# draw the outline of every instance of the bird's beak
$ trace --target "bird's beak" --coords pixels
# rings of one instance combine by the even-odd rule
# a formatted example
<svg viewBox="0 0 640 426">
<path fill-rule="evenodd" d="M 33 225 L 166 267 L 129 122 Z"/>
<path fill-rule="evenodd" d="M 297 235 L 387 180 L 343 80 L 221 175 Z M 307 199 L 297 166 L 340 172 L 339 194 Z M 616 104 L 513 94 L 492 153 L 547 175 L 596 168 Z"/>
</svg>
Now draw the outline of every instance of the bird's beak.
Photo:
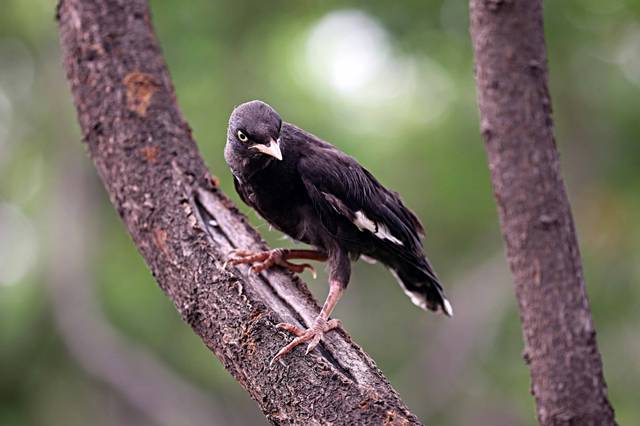
<svg viewBox="0 0 640 426">
<path fill-rule="evenodd" d="M 256 149 L 261 152 L 265 154 L 269 155 L 279 160 L 283 159 L 281 151 L 279 145 L 278 140 L 271 139 L 269 146 L 262 144 L 257 144 L 250 147 L 251 148 Z"/>
</svg>

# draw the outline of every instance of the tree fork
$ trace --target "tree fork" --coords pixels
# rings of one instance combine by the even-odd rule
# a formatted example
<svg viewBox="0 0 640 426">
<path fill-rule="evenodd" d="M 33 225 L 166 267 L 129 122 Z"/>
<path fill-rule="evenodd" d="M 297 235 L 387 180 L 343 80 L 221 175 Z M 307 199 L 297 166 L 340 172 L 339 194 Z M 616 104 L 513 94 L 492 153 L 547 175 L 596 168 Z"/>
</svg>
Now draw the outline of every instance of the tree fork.
<svg viewBox="0 0 640 426">
<path fill-rule="evenodd" d="M 554 138 L 551 114 L 551 103 L 547 83 L 547 62 L 541 0 L 470 0 L 471 36 L 475 53 L 477 92 L 481 130 L 484 140 L 508 258 L 515 281 L 525 344 L 524 355 L 531 372 L 532 392 L 536 401 L 538 419 L 542 425 L 615 425 L 613 410 L 608 400 L 601 359 L 596 343 L 595 332 L 585 288 L 578 244 L 569 202 L 561 175 L 559 157 Z"/>
<path fill-rule="evenodd" d="M 249 275 L 245 266 L 223 270 L 226 254 L 234 248 L 267 249 L 259 235 L 217 187 L 198 152 L 189 127 L 179 111 L 171 81 L 152 27 L 148 5 L 145 0 L 61 0 L 57 10 L 64 64 L 76 107 L 85 144 L 112 202 L 159 285 L 172 301 L 182 317 L 258 404 L 268 420 L 276 424 L 420 424 L 419 420 L 408 409 L 368 355 L 357 346 L 343 330 L 330 334 L 317 350 L 305 357 L 301 348 L 270 369 L 269 361 L 292 336 L 274 329 L 275 323 L 286 322 L 308 327 L 320 310 L 304 283 L 282 270 L 271 270 L 258 275 Z"/>
</svg>

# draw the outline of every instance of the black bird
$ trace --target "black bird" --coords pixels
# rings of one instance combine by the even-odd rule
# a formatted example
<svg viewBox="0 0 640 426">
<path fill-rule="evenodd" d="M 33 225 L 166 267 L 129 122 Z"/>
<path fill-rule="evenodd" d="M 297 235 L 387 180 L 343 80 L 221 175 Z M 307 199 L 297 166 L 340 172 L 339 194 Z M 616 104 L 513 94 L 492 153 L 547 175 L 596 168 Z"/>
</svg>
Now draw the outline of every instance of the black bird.
<svg viewBox="0 0 640 426">
<path fill-rule="evenodd" d="M 433 269 L 424 254 L 420 239 L 425 235 L 419 219 L 403 203 L 397 193 L 389 190 L 354 159 L 326 142 L 292 124 L 284 122 L 276 111 L 264 102 L 254 100 L 234 108 L 229 121 L 224 157 L 234 176 L 235 187 L 242 200 L 254 209 L 274 227 L 296 240 L 312 245 L 316 250 L 276 249 L 264 252 L 237 250 L 233 252 L 227 264 L 251 263 L 253 272 L 259 272 L 274 265 L 280 265 L 296 272 L 312 267 L 307 264 L 292 264 L 289 259 L 308 259 L 328 262 L 330 291 L 320 313 L 311 327 L 306 330 L 290 324 L 278 324 L 279 328 L 285 329 L 298 336 L 274 356 L 274 361 L 304 342 L 308 342 L 307 354 L 319 343 L 324 333 L 338 326 L 340 321 L 328 318 L 350 280 L 351 261 L 363 257 L 380 261 L 391 271 L 413 303 L 424 309 L 440 310 L 451 317 L 452 308 Z"/>
</svg>

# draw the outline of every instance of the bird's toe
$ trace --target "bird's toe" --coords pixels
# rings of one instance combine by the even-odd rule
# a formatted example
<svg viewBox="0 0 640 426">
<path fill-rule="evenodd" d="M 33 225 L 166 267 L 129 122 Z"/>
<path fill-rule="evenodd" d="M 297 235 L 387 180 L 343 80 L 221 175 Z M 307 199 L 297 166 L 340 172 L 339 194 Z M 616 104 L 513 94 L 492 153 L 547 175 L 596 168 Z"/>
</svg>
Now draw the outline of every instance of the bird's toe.
<svg viewBox="0 0 640 426">
<path fill-rule="evenodd" d="M 300 336 L 297 337 L 291 342 L 282 348 L 280 350 L 274 357 L 270 363 L 272 365 L 279 359 L 285 355 L 293 350 L 294 348 L 308 340 L 309 340 L 309 336 L 303 332 Z"/>
<path fill-rule="evenodd" d="M 303 329 L 294 325 L 286 323 L 280 323 L 276 325 L 277 328 L 286 330 L 297 336 L 294 340 L 280 350 L 271 361 L 271 366 L 276 361 L 300 345 L 306 342 L 309 342 L 304 355 L 308 354 L 314 349 L 315 349 L 323 338 L 325 333 L 341 326 L 341 321 L 337 319 L 325 320 L 321 318 L 317 318 L 312 327 L 308 329 Z"/>
<path fill-rule="evenodd" d="M 253 273 L 258 274 L 267 269 L 273 266 L 273 261 L 268 258 L 266 260 L 262 261 L 255 262 L 250 268 L 250 272 Z"/>
<path fill-rule="evenodd" d="M 342 324 L 341 320 L 337 319 L 333 319 L 326 321 L 326 322 L 324 326 L 324 331 L 326 332 L 336 328 L 338 328 L 342 326 Z"/>
<path fill-rule="evenodd" d="M 224 270 L 230 265 L 234 266 L 241 264 L 251 264 L 249 272 L 257 274 L 276 265 L 281 266 L 295 273 L 302 273 L 306 268 L 310 271 L 314 279 L 318 276 L 314 267 L 307 263 L 301 264 L 289 263 L 290 253 L 289 249 L 275 249 L 264 251 L 255 251 L 243 249 L 234 249 L 229 252 L 222 268 Z"/>
<path fill-rule="evenodd" d="M 302 336 L 305 332 L 305 330 L 292 324 L 286 323 L 280 323 L 276 325 L 276 328 L 283 329 L 297 336 Z"/>
<path fill-rule="evenodd" d="M 305 269 L 309 269 L 312 275 L 313 279 L 317 279 L 317 273 L 314 267 L 307 263 L 301 264 L 297 264 L 284 260 L 278 263 L 279 265 L 284 267 L 295 273 L 302 273 Z"/>
<path fill-rule="evenodd" d="M 323 331 L 317 331 L 313 336 L 310 340 L 310 341 L 305 352 L 305 355 L 309 354 L 319 343 L 323 336 Z"/>
</svg>

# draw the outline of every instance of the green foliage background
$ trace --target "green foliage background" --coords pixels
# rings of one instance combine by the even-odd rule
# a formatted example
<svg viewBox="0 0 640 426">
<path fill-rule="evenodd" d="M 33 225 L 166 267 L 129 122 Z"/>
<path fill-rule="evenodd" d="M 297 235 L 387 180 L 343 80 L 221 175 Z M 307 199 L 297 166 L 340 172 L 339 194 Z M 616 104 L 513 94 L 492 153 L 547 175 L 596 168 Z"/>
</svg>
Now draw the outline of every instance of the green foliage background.
<svg viewBox="0 0 640 426">
<path fill-rule="evenodd" d="M 453 301 L 456 317 L 450 320 L 415 309 L 383 268 L 358 262 L 346 296 L 335 312 L 355 339 L 370 353 L 412 409 L 429 425 L 536 424 L 528 371 L 521 357 L 522 340 L 515 300 L 505 261 L 478 123 L 466 3 L 461 1 L 275 1 L 151 0 L 154 24 L 174 80 L 178 100 L 205 158 L 227 193 L 233 193 L 231 179 L 222 155 L 227 118 L 234 105 L 257 98 L 270 102 L 284 118 L 334 143 L 357 158 L 387 185 L 397 190 L 422 219 L 427 229 L 426 248 Z M 3 0 L 0 20 L 0 425 L 156 424 L 118 391 L 83 367 L 64 343 L 52 309 L 50 234 L 56 226 L 49 213 L 56 194 L 53 189 L 66 164 L 81 168 L 91 190 L 90 216 L 96 227 L 77 230 L 92 242 L 89 270 L 92 282 L 82 283 L 94 289 L 107 320 L 135 346 L 145 349 L 241 424 L 264 424 L 255 405 L 188 328 L 154 282 L 120 222 L 83 151 L 74 110 L 61 66 L 53 4 L 45 0 Z M 545 22 L 557 140 L 579 234 L 587 284 L 611 397 L 620 425 L 640 424 L 640 345 L 638 340 L 640 259 L 640 2 L 636 0 L 566 0 L 546 3 Z M 283 242 L 243 206 L 274 246 Z M 321 300 L 326 288 L 323 275 L 309 285 Z M 184 425 L 187 420 L 167 419 L 164 424 Z"/>
</svg>

